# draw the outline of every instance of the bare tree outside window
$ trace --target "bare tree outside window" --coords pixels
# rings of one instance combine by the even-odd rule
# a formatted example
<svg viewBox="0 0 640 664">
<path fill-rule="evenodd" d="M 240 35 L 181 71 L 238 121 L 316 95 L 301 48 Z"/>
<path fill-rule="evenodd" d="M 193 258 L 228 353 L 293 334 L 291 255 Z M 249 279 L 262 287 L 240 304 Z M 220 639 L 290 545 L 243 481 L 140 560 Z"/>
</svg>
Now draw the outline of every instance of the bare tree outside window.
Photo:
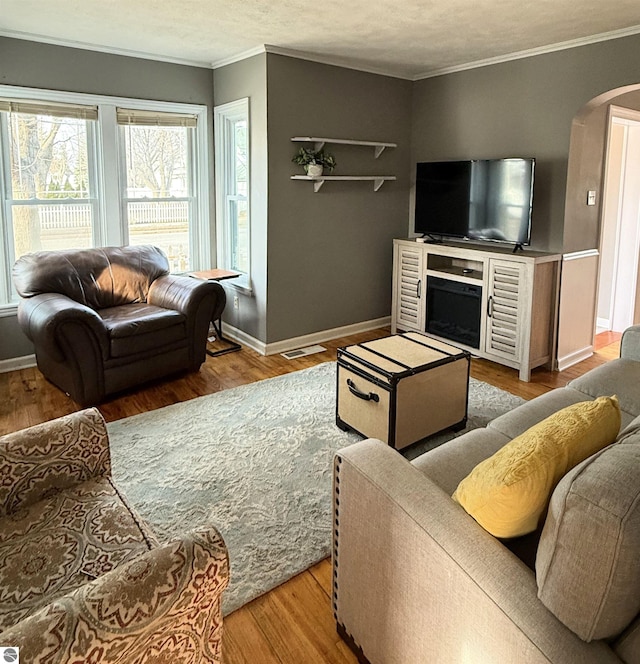
<svg viewBox="0 0 640 664">
<path fill-rule="evenodd" d="M 172 271 L 185 271 L 191 268 L 189 241 L 189 230 L 190 208 L 192 204 L 189 165 L 189 129 L 184 127 L 169 127 L 132 125 L 124 127 L 126 158 L 126 186 L 129 244 L 153 244 L 163 249 L 169 258 Z"/>
<path fill-rule="evenodd" d="M 9 117 L 10 137 L 11 190 L 14 251 L 16 258 L 28 252 L 44 249 L 77 248 L 91 246 L 93 215 L 90 200 L 86 120 L 34 114 L 11 113 Z"/>
</svg>

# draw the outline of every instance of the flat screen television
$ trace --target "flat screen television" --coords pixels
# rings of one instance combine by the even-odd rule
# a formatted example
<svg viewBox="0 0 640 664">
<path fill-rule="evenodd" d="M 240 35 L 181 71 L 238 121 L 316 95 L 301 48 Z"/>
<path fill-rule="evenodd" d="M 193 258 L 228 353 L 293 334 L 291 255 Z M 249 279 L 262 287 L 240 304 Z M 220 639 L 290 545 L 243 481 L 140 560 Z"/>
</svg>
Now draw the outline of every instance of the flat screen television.
<svg viewBox="0 0 640 664">
<path fill-rule="evenodd" d="M 414 231 L 435 239 L 445 237 L 501 242 L 519 245 L 529 245 L 530 237 L 535 160 L 531 158 L 509 158 L 502 159 L 430 162 L 417 163 Z"/>
</svg>

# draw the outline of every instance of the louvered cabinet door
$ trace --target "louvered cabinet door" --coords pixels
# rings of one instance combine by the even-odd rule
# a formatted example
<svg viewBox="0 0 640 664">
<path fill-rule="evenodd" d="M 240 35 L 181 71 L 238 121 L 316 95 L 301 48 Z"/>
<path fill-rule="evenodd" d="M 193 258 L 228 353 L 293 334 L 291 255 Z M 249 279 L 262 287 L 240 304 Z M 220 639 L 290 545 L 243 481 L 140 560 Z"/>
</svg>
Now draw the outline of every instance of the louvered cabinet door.
<svg viewBox="0 0 640 664">
<path fill-rule="evenodd" d="M 424 267 L 425 261 L 422 247 L 416 249 L 400 245 L 396 245 L 394 278 L 395 276 L 394 305 L 392 327 L 408 330 L 424 331 L 424 286 L 425 272 Z"/>
<path fill-rule="evenodd" d="M 487 320 L 485 340 L 485 351 L 488 355 L 492 355 L 519 363 L 522 356 L 523 332 L 523 315 L 527 297 L 526 278 L 526 266 L 520 263 L 503 261 L 491 259 L 489 263 L 488 293 L 487 304 Z"/>
</svg>

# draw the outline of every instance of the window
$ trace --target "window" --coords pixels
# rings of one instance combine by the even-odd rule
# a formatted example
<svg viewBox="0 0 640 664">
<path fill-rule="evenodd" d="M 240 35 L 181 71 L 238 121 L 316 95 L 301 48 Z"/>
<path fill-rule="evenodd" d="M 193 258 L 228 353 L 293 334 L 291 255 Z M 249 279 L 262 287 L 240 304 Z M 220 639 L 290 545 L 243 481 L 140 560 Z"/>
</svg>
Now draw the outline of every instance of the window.
<svg viewBox="0 0 640 664">
<path fill-rule="evenodd" d="M 124 152 L 124 196 L 129 244 L 155 244 L 165 251 L 175 272 L 188 270 L 192 264 L 190 246 L 190 221 L 193 217 L 195 201 L 190 160 L 196 117 L 151 113 L 139 113 L 118 108 L 117 117 L 123 138 Z"/>
<path fill-rule="evenodd" d="M 6 236 L 10 257 L 17 257 L 34 250 L 93 246 L 97 207 L 93 146 L 93 131 L 98 109 L 14 102 L 0 107 L 4 111 L 1 137 L 7 164 L 7 194 L 5 198 L 6 223 Z"/>
<path fill-rule="evenodd" d="M 15 302 L 16 294 L 12 290 L 10 269 L 17 258 L 31 251 L 112 245 L 154 244 L 166 251 L 173 273 L 211 266 L 208 215 L 206 107 L 33 90 L 0 85 L 0 246 L 6 267 L 0 271 L 0 306 Z"/>
<path fill-rule="evenodd" d="M 248 98 L 215 107 L 216 157 L 216 203 L 217 217 L 220 221 L 219 227 L 218 262 L 221 267 L 239 272 L 244 276 L 235 283 L 250 289 L 250 202 L 249 133 L 249 115 Z"/>
</svg>

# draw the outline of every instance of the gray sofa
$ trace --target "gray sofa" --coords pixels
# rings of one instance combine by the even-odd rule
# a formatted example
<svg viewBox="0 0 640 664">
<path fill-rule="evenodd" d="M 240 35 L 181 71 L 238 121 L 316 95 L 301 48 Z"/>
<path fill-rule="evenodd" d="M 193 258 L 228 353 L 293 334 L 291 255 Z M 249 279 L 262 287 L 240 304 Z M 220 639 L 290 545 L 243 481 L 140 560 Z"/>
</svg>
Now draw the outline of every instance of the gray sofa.
<svg viewBox="0 0 640 664">
<path fill-rule="evenodd" d="M 640 326 L 627 329 L 622 339 L 621 357 L 597 368 L 570 383 L 537 398 L 494 420 L 485 428 L 471 431 L 409 462 L 382 442 L 369 439 L 337 452 L 334 470 L 334 579 L 333 610 L 339 632 L 363 660 L 375 664 L 577 663 L 640 662 Z M 554 412 L 573 403 L 616 394 L 622 411 L 622 428 L 616 442 L 573 468 L 555 488 L 542 530 L 506 543 L 488 534 L 450 497 L 460 481 L 479 463 L 516 436 Z"/>
</svg>

